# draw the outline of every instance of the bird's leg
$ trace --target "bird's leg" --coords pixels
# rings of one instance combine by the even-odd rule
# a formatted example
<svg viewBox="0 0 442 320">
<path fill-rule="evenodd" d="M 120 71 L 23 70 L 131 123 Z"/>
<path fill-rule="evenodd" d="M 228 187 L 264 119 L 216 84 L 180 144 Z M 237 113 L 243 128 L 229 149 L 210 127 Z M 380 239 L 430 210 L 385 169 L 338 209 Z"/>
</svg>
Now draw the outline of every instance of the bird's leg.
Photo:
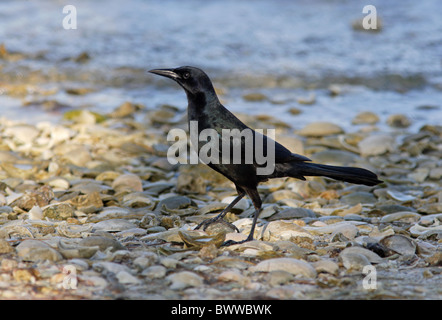
<svg viewBox="0 0 442 320">
<path fill-rule="evenodd" d="M 245 192 L 242 192 L 218 215 L 216 217 L 205 220 L 198 225 L 195 229 L 200 229 L 204 225 L 203 230 L 204 230 L 211 224 L 215 223 L 219 221 L 222 223 L 225 223 L 232 227 L 232 225 L 227 223 L 223 218 L 245 195 Z M 236 231 L 239 232 L 239 231 L 235 226 Z"/>
<path fill-rule="evenodd" d="M 235 244 L 240 244 L 245 242 L 252 241 L 258 217 L 261 211 L 262 206 L 262 202 L 259 195 L 258 191 L 255 189 L 246 189 L 247 194 L 248 194 L 252 201 L 255 208 L 254 218 L 253 219 L 251 231 L 246 239 L 242 241 L 237 241 L 229 240 L 223 243 L 222 246 L 229 246 Z"/>
<path fill-rule="evenodd" d="M 236 241 L 230 240 L 226 241 L 221 245 L 224 246 L 228 246 L 236 244 L 239 244 L 254 240 L 254 238 L 253 237 L 257 220 L 257 219 L 261 210 L 261 208 L 256 208 L 255 206 L 255 210 L 254 217 L 251 230 L 248 236 L 245 240 L 240 241 Z"/>
</svg>

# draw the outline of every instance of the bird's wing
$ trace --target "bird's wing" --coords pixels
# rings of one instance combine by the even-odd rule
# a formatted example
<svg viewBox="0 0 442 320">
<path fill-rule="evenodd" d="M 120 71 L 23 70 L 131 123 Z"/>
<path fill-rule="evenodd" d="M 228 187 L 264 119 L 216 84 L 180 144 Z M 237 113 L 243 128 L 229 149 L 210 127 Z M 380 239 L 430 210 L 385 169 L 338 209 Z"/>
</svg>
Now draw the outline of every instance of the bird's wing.
<svg viewBox="0 0 442 320">
<path fill-rule="evenodd" d="M 263 141 L 262 145 L 265 151 L 264 151 L 267 157 L 270 156 L 266 153 L 271 152 L 274 147 L 275 163 L 283 163 L 295 161 L 311 161 L 311 159 L 301 155 L 293 153 L 281 144 L 267 136 L 255 131 L 255 147 L 261 142 L 259 141 Z"/>
<path fill-rule="evenodd" d="M 268 158 L 267 154 L 269 151 L 271 156 L 272 152 L 272 144 L 274 147 L 274 155 L 275 163 L 283 163 L 295 161 L 310 161 L 312 160 L 304 156 L 293 153 L 282 145 L 269 137 L 252 129 L 246 125 L 227 109 L 223 105 L 218 106 L 222 112 L 210 114 L 211 118 L 210 123 L 215 125 L 216 128 L 233 129 L 237 129 L 242 132 L 245 129 L 250 130 L 253 134 L 253 145 L 246 145 L 246 141 L 242 140 L 240 143 L 242 146 L 242 159 L 244 162 L 244 155 L 249 152 L 253 152 L 255 157 L 258 154 Z M 217 131 L 220 137 L 220 144 L 224 142 L 221 136 L 221 132 Z"/>
</svg>

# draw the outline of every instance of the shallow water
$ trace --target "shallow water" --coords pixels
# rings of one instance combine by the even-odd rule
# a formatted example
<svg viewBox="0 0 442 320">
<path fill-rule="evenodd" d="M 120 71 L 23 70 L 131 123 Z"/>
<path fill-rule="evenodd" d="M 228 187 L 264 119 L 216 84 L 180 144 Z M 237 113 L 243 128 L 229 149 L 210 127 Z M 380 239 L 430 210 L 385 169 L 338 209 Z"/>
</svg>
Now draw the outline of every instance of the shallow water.
<svg viewBox="0 0 442 320">
<path fill-rule="evenodd" d="M 442 22 L 439 16 L 442 6 L 439 0 L 413 1 L 372 1 L 382 22 L 381 32 L 373 33 L 354 30 L 351 23 L 364 17 L 362 10 L 367 1 L 209 1 L 145 1 L 139 0 L 117 1 L 76 1 L 77 30 L 63 30 L 63 7 L 68 1 L 7 1 L 0 2 L 0 40 L 9 52 L 20 52 L 24 57 L 15 61 L 1 60 L 0 83 L 30 83 L 58 90 L 51 98 L 74 107 L 85 107 L 107 113 L 126 100 L 142 103 L 151 108 L 166 102 L 185 109 L 185 96 L 175 84 L 146 73 L 151 68 L 193 65 L 204 68 L 214 80 L 215 86 L 227 89 L 223 99 L 232 111 L 247 113 L 269 113 L 299 128 L 308 122 L 327 120 L 352 130 L 351 119 L 361 111 L 373 111 L 381 117 L 380 127 L 386 128 L 385 121 L 389 114 L 399 113 L 406 114 L 412 121 L 412 131 L 427 123 L 438 124 L 442 119 L 440 102 L 442 97 Z M 39 107 L 29 107 L 23 112 L 23 100 L 1 94 L 2 116 L 29 122 L 59 119 L 63 111 L 45 112 Z M 249 92 L 262 92 L 271 100 L 282 100 L 282 104 L 243 101 L 242 95 Z M 69 95 L 63 90 L 67 87 L 94 87 L 96 92 L 82 96 Z M 335 83 L 346 86 L 343 94 L 333 97 L 329 94 L 328 87 Z M 302 106 L 296 99 L 315 95 L 315 104 Z M 82 64 L 72 61 L 85 51 L 91 58 Z M 300 115 L 292 116 L 287 111 L 291 106 L 302 110 Z M 418 108 L 429 105 L 437 108 Z"/>
</svg>

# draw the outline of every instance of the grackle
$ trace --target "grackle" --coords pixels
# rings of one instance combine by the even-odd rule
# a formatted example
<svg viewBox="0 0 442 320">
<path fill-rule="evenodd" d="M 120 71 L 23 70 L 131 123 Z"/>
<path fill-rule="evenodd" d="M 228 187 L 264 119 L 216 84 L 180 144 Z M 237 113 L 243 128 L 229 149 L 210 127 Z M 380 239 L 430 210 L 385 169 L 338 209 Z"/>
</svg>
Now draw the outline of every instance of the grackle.
<svg viewBox="0 0 442 320">
<path fill-rule="evenodd" d="M 251 130 L 253 136 L 252 140 L 242 139 L 235 145 L 242 150 L 241 156 L 242 162 L 226 161 L 210 162 L 206 164 L 232 181 L 235 185 L 238 195 L 220 214 L 213 218 L 204 221 L 195 228 L 199 230 L 203 225 L 205 230 L 208 225 L 217 222 L 224 222 L 223 217 L 247 194 L 251 199 L 255 209 L 252 227 L 247 239 L 241 242 L 227 241 L 223 245 L 229 245 L 253 240 L 254 230 L 262 205 L 261 199 L 257 189 L 258 184 L 271 178 L 290 177 L 305 180 L 305 176 L 323 176 L 347 182 L 371 186 L 382 183 L 373 172 L 362 168 L 334 166 L 312 163 L 307 157 L 293 153 L 283 146 L 265 135 L 261 135 L 263 149 L 268 150 L 264 147 L 270 143 L 274 143 L 273 154 L 274 167 L 272 172 L 267 174 L 258 174 L 258 170 L 263 166 L 254 157 L 252 162 L 244 161 L 247 152 L 254 152 L 258 142 L 256 132 L 244 124 L 221 104 L 216 94 L 211 81 L 204 71 L 195 67 L 186 66 L 172 69 L 154 69 L 149 72 L 172 79 L 178 83 L 184 90 L 187 96 L 188 104 L 188 122 L 196 121 L 199 135 L 204 129 L 212 129 L 217 132 L 220 140 L 218 145 L 222 145 L 221 133 L 223 129 Z M 224 153 L 229 151 L 228 159 L 232 160 L 232 150 L 214 148 L 211 152 L 218 152 L 221 159 Z M 201 150 L 202 144 L 197 141 L 197 150 Z"/>
</svg>

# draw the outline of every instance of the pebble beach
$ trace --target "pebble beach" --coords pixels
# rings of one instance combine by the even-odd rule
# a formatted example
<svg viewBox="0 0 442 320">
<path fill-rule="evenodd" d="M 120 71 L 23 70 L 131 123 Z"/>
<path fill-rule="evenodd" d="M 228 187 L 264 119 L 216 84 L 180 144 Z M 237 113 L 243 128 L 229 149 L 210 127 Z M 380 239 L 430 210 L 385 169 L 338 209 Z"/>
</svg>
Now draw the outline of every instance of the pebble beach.
<svg viewBox="0 0 442 320">
<path fill-rule="evenodd" d="M 441 126 L 424 126 L 416 133 L 385 134 L 372 130 L 374 115 L 361 114 L 354 121 L 370 123 L 359 132 L 349 134 L 331 123 L 312 123 L 298 131 L 270 116 L 253 117 L 244 115 L 242 119 L 252 126 L 276 126 L 280 141 L 319 162 L 340 165 L 358 165 L 378 172 L 385 183 L 375 187 L 357 186 L 318 177 L 302 181 L 289 178 L 275 179 L 259 186 L 264 203 L 253 241 L 221 248 L 225 239 L 243 240 L 250 230 L 253 211 L 249 199 L 242 199 L 227 218 L 241 233 L 223 224 L 212 225 L 205 231 L 193 230 L 198 223 L 224 209 L 236 193 L 232 183 L 204 165 L 171 165 L 165 156 L 168 146 L 166 134 L 171 127 L 185 126 L 185 114 L 167 104 L 151 110 L 127 102 L 106 115 L 99 115 L 86 111 L 67 113 L 68 119 L 57 124 L 41 123 L 29 125 L 3 119 L 1 123 L 0 248 L 0 294 L 5 299 L 252 299 L 260 298 L 277 299 L 369 299 L 396 298 L 429 299 L 440 297 L 441 287 L 430 285 L 441 281 L 441 196 L 441 153 L 442 130 Z M 375 288 L 364 289 L 362 281 L 367 276 L 363 272 L 367 265 L 377 272 Z M 66 280 L 70 269 L 74 270 L 75 288 Z"/>
</svg>

